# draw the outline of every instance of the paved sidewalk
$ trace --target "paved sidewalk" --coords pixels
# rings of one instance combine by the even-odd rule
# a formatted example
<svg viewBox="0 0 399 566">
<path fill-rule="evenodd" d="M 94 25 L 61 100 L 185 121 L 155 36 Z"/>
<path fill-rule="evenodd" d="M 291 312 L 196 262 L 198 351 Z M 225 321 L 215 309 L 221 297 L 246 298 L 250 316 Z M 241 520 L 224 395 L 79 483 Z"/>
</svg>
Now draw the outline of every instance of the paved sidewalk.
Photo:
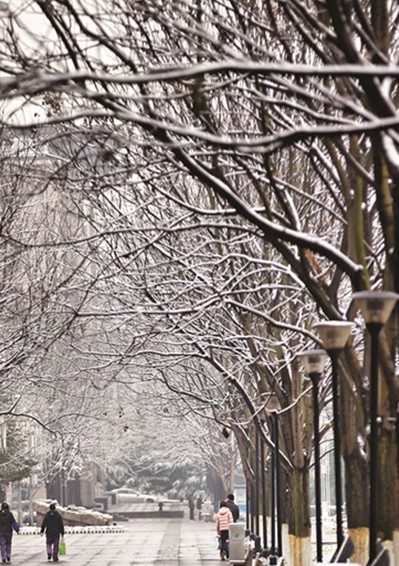
<svg viewBox="0 0 399 566">
<path fill-rule="evenodd" d="M 67 549 L 67 555 L 60 558 L 59 564 L 70 564 L 76 566 L 127 566 L 131 565 L 150 566 L 216 566 L 221 565 L 218 555 L 217 542 L 214 523 L 208 523 L 183 519 L 163 519 L 134 519 L 122 524 L 125 532 L 94 534 L 67 534 L 65 538 Z M 45 549 L 45 539 L 39 535 L 14 535 L 12 558 L 11 562 L 14 566 L 27 564 L 34 566 L 54 563 L 48 561 Z"/>
</svg>

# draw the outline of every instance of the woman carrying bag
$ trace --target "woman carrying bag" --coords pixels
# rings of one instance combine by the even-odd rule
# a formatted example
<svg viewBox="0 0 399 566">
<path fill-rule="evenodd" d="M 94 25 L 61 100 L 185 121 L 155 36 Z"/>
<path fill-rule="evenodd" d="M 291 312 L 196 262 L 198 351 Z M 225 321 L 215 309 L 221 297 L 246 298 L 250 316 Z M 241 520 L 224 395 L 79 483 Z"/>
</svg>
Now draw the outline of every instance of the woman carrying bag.
<svg viewBox="0 0 399 566">
<path fill-rule="evenodd" d="M 9 505 L 4 501 L 1 506 L 0 515 L 0 548 L 1 558 L 3 563 L 10 562 L 11 558 L 11 550 L 13 530 L 18 533 L 20 529 L 18 524 L 9 508 Z"/>
<path fill-rule="evenodd" d="M 41 527 L 41 534 L 46 533 L 46 548 L 48 560 L 59 561 L 58 557 L 60 546 L 60 537 L 64 535 L 64 526 L 62 517 L 58 511 L 56 511 L 56 507 L 54 503 L 49 505 L 49 509 L 44 518 Z"/>
</svg>

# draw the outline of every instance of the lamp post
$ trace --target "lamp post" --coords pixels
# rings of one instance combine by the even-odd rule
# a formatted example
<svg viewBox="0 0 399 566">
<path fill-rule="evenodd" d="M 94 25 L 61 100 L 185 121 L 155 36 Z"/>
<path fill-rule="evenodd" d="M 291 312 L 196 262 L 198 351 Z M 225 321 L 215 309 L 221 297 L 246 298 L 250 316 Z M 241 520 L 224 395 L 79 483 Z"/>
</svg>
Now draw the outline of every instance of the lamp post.
<svg viewBox="0 0 399 566">
<path fill-rule="evenodd" d="M 254 485 L 254 527 L 255 536 L 259 534 L 259 485 L 260 480 L 259 475 L 259 461 L 260 457 L 259 450 L 259 433 L 257 428 L 255 428 L 254 449 Z"/>
<path fill-rule="evenodd" d="M 266 467 L 265 450 L 265 443 L 262 439 L 261 446 L 261 480 L 262 506 L 262 512 L 263 516 L 262 525 L 263 547 L 263 553 L 267 555 L 267 509 L 266 486 L 266 482 L 265 471 Z M 266 422 L 262 419 L 262 426 L 263 428 Z"/>
<path fill-rule="evenodd" d="M 251 502 L 250 489 L 250 481 L 247 477 L 246 482 L 246 491 L 245 489 L 246 495 L 246 530 L 249 535 L 250 531 L 250 506 Z"/>
<path fill-rule="evenodd" d="M 274 463 L 275 469 L 275 483 L 276 505 L 277 529 L 277 554 L 280 558 L 282 555 L 282 535 L 281 512 L 281 484 L 280 461 L 279 434 L 279 428 L 278 415 L 275 410 L 272 414 L 272 423 L 275 448 L 274 455 L 275 459 Z"/>
<path fill-rule="evenodd" d="M 317 562 L 322 562 L 322 533 L 321 510 L 321 488 L 320 465 L 320 447 L 319 424 L 318 384 L 320 377 L 323 372 L 327 357 L 325 350 L 309 350 L 300 353 L 299 357 L 304 367 L 312 382 L 313 419 L 314 437 L 314 455 L 315 477 L 315 498 L 316 520 L 316 536 Z"/>
<path fill-rule="evenodd" d="M 260 520 L 259 516 L 260 504 L 260 492 L 261 494 L 260 485 L 260 436 L 257 426 L 255 429 L 255 464 L 254 468 L 255 494 L 255 537 L 254 539 L 255 543 L 254 552 L 261 552 L 260 543 Z"/>
<path fill-rule="evenodd" d="M 342 507 L 343 500 L 342 491 L 341 452 L 340 410 L 340 389 L 338 367 L 338 359 L 340 354 L 344 348 L 349 336 L 352 325 L 352 323 L 343 321 L 329 321 L 321 323 L 315 324 L 314 327 L 319 333 L 324 348 L 330 357 L 332 365 L 332 383 L 333 401 L 334 463 L 335 487 L 336 521 L 337 549 L 341 547 L 344 539 L 343 532 Z"/>
<path fill-rule="evenodd" d="M 395 293 L 386 291 L 361 291 L 353 294 L 353 299 L 355 304 L 362 313 L 367 328 L 370 334 L 371 340 L 371 362 L 370 385 L 370 449 L 369 478 L 370 490 L 369 519 L 369 564 L 371 564 L 377 555 L 378 502 L 378 388 L 379 348 L 379 336 L 380 332 L 388 320 L 397 300 L 399 299 L 399 295 Z"/>
<path fill-rule="evenodd" d="M 276 456 L 276 452 L 275 447 L 271 455 L 271 526 L 270 524 L 271 538 L 270 557 L 272 560 L 272 564 L 276 564 L 277 560 L 276 557 L 277 553 L 276 538 L 276 468 L 275 464 Z M 274 443 L 273 432 L 273 423 L 271 420 L 271 432 L 272 440 Z"/>
<path fill-rule="evenodd" d="M 282 537 L 281 514 L 280 487 L 280 460 L 279 437 L 279 433 L 278 412 L 281 408 L 279 400 L 275 393 L 271 393 L 267 395 L 267 400 L 265 404 L 265 409 L 270 418 L 269 422 L 271 437 L 274 447 L 272 454 L 271 473 L 271 545 L 269 563 L 276 564 L 277 560 L 276 556 L 282 556 Z"/>
<path fill-rule="evenodd" d="M 249 483 L 249 487 L 248 491 L 249 497 L 249 529 L 252 537 L 253 536 L 254 536 L 255 529 L 254 508 L 255 507 L 254 502 L 255 495 L 253 478 L 250 478 Z"/>
</svg>

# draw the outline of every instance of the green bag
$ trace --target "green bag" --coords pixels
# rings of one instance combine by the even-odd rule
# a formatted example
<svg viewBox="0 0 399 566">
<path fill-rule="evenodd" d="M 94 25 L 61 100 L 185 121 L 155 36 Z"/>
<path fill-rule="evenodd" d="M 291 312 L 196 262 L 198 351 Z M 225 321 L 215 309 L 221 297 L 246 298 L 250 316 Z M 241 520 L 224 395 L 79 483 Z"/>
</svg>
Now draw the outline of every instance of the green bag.
<svg viewBox="0 0 399 566">
<path fill-rule="evenodd" d="M 60 543 L 59 550 L 59 554 L 62 556 L 66 555 L 66 544 L 64 538 L 62 538 Z"/>
</svg>

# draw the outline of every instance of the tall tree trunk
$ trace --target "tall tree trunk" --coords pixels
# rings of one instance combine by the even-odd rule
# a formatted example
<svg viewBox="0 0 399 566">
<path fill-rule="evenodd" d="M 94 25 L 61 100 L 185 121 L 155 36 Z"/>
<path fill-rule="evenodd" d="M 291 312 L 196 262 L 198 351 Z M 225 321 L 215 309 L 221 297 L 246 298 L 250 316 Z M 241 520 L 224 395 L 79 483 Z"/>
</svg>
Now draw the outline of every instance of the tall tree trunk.
<svg viewBox="0 0 399 566">
<path fill-rule="evenodd" d="M 364 454 L 366 447 L 358 439 L 366 437 L 365 424 L 367 420 L 367 397 L 362 385 L 364 379 L 363 373 L 358 366 L 354 351 L 350 348 L 346 353 L 345 361 L 350 365 L 344 368 L 348 375 L 345 379 L 345 373 L 341 371 L 341 388 L 342 394 L 340 398 L 341 404 L 340 408 L 342 429 L 343 456 L 345 464 L 345 480 L 346 508 L 348 531 L 355 546 L 355 552 L 351 560 L 361 564 L 366 563 L 368 559 L 369 483 L 369 469 L 367 459 Z M 356 395 L 351 389 L 356 382 Z"/>
<path fill-rule="evenodd" d="M 308 467 L 300 469 L 294 469 L 291 474 L 290 513 L 288 519 L 288 533 L 289 547 L 287 557 L 287 564 L 295 564 L 295 566 L 308 566 L 311 562 L 311 534 L 310 511 L 309 486 L 309 478 Z"/>
<path fill-rule="evenodd" d="M 361 564 L 367 563 L 368 557 L 368 527 L 366 517 L 368 517 L 368 505 L 369 475 L 367 462 L 358 448 L 351 453 L 345 455 L 345 491 L 352 495 L 346 498 L 347 506 L 348 532 L 354 544 L 355 548 L 354 554 L 351 558 L 351 561 Z"/>
</svg>

